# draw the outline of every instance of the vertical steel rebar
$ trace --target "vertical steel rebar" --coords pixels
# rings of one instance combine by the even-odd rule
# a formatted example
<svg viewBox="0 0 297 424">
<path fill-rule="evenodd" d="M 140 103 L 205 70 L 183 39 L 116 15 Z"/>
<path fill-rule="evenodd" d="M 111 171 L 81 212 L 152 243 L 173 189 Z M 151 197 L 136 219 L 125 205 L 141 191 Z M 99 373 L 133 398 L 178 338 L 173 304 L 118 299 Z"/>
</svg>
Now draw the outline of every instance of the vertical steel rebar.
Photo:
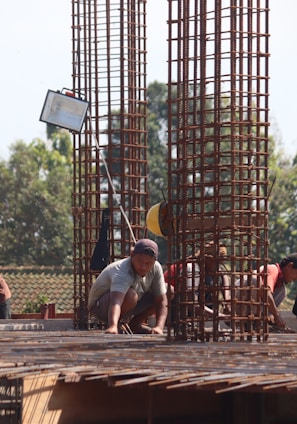
<svg viewBox="0 0 297 424">
<path fill-rule="evenodd" d="M 168 262 L 177 264 L 174 329 L 174 338 L 189 340 L 223 340 L 227 336 L 232 340 L 266 340 L 268 332 L 267 315 L 267 291 L 263 296 L 260 290 L 260 266 L 264 265 L 264 282 L 268 255 L 267 213 L 268 209 L 268 32 L 269 0 L 168 0 L 168 201 L 174 218 L 175 232 L 168 237 Z M 111 261 L 128 255 L 135 239 L 145 236 L 145 219 L 148 203 L 147 183 L 146 76 L 146 0 L 108 0 L 104 2 L 72 0 L 73 88 L 75 94 L 88 100 L 91 105 L 83 133 L 74 136 L 73 162 L 74 272 L 74 301 L 76 328 L 88 328 L 90 324 L 87 308 L 88 291 L 97 273 L 90 269 L 90 260 L 99 232 L 103 210 L 108 207 L 111 211 L 109 239 Z M 208 285 L 206 266 L 210 242 L 215 246 L 214 258 L 216 267 L 212 274 L 212 285 Z M 224 299 L 227 289 L 220 286 L 223 273 L 230 279 L 230 298 Z M 219 244 L 226 245 L 227 253 L 222 259 L 219 255 Z M 204 312 L 208 306 L 214 312 L 209 315 Z M 107 177 L 105 163 L 110 174 L 112 185 Z M 131 224 L 132 236 L 126 217 Z"/>
<path fill-rule="evenodd" d="M 103 2 L 80 0 L 72 0 L 73 74 L 73 89 L 75 94 L 89 101 L 90 107 L 86 123 L 81 134 L 73 136 L 74 144 L 73 154 L 74 172 L 73 184 L 74 250 L 74 304 L 76 328 L 88 328 L 90 324 L 87 308 L 87 303 L 89 288 L 99 271 L 90 269 L 90 260 L 99 235 L 102 213 L 105 208 L 110 208 L 110 222 L 109 241 L 111 261 L 129 255 L 135 239 L 143 238 L 145 229 L 145 216 L 147 209 L 147 142 L 146 117 L 146 2 L 141 0 L 107 0 Z M 110 174 L 111 182 L 108 180 L 106 166 Z"/>
<path fill-rule="evenodd" d="M 227 336 L 234 340 L 249 340 L 255 336 L 259 341 L 267 339 L 267 299 L 260 294 L 260 267 L 268 262 L 267 210 L 268 164 L 268 1 L 254 0 L 169 0 L 168 43 L 168 85 L 169 125 L 168 140 L 169 162 L 169 190 L 168 199 L 176 219 L 176 232 L 169 237 L 169 261 L 183 265 L 180 275 L 176 277 L 176 320 L 174 324 L 175 338 L 197 340 L 222 340 Z M 206 265 L 208 243 L 214 243 L 216 250 L 214 256 L 217 266 L 212 275 L 212 285 L 208 287 Z M 223 274 L 227 274 L 230 281 L 231 297 L 225 301 L 220 281 Z M 225 269 L 219 256 L 219 244 L 227 245 L 227 253 L 224 259 Z M 199 265 L 199 286 L 194 271 L 194 264 Z M 189 288 L 189 269 L 192 270 L 192 283 Z M 204 309 L 208 306 L 214 311 L 207 315 Z M 228 312 L 221 316 L 226 307 Z M 200 257 L 195 256 L 200 249 Z M 207 297 L 211 292 L 211 302 Z"/>
</svg>

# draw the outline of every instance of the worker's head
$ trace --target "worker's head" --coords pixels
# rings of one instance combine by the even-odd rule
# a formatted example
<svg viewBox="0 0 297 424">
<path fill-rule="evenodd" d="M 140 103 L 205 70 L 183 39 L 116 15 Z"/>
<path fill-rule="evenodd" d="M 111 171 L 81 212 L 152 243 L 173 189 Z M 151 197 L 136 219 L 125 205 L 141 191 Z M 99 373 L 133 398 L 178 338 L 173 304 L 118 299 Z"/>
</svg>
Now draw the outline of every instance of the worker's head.
<svg viewBox="0 0 297 424">
<path fill-rule="evenodd" d="M 205 257 L 217 258 L 221 258 L 222 259 L 226 256 L 227 252 L 226 246 L 225 245 L 220 243 L 219 245 L 218 245 L 213 242 L 208 242 L 204 247 L 204 249 L 198 250 L 195 255 L 196 257 L 200 257 L 203 251 Z"/>
<path fill-rule="evenodd" d="M 137 241 L 131 254 L 131 262 L 133 267 L 137 274 L 143 277 L 151 270 L 155 262 L 158 257 L 158 245 L 153 241 L 149 239 L 141 239 Z"/>
<path fill-rule="evenodd" d="M 217 268 L 219 262 L 222 262 L 226 256 L 227 252 L 226 246 L 225 245 L 221 243 L 217 245 L 213 242 L 208 242 L 204 247 L 204 249 L 199 249 L 196 253 L 195 255 L 199 261 L 201 258 L 202 253 L 204 256 L 205 265 L 208 270 L 214 270 L 214 268 Z"/>
<path fill-rule="evenodd" d="M 292 253 L 287 256 L 287 257 L 283 258 L 279 264 L 282 271 L 283 277 L 285 282 L 288 283 L 295 281 L 297 281 L 297 253 Z"/>
</svg>

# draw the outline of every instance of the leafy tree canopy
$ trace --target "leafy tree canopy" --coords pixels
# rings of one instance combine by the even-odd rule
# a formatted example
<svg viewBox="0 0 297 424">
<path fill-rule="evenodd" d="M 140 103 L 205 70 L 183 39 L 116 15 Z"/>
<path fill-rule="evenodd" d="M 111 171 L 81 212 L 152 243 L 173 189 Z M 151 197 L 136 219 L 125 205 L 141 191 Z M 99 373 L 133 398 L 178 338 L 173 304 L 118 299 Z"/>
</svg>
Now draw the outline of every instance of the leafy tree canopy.
<svg viewBox="0 0 297 424">
<path fill-rule="evenodd" d="M 269 203 L 269 216 L 268 220 L 269 234 L 269 256 L 273 262 L 277 262 L 290 253 L 297 251 L 296 243 L 297 229 L 297 155 L 293 158 L 288 158 L 282 151 L 275 148 L 275 142 L 271 140 L 271 149 L 269 162 L 270 174 L 270 179 L 271 189 Z"/>
<path fill-rule="evenodd" d="M 21 139 L 11 146 L 11 155 L 8 163 L 0 162 L 0 238 L 1 242 L 0 259 L 0 265 L 65 265 L 71 262 L 72 248 L 72 220 L 70 215 L 71 207 L 72 176 L 71 159 L 71 143 L 69 133 L 63 130 L 59 130 L 52 134 L 52 141 L 45 142 L 40 139 L 35 139 L 27 146 Z"/>
<path fill-rule="evenodd" d="M 11 155 L 8 161 L 0 161 L 0 265 L 66 265 L 71 263 L 73 239 L 71 207 L 72 177 L 72 145 L 68 131 L 51 126 L 46 128 L 49 140 L 45 142 L 37 137 L 27 146 L 21 139 L 11 146 Z M 272 136 L 269 145 L 269 162 L 271 191 L 269 201 L 269 256 L 274 263 L 287 254 L 297 250 L 295 239 L 297 231 L 297 156 L 289 159 L 279 147 L 279 141 Z M 149 207 L 160 202 L 167 196 L 167 180 L 168 168 L 163 165 L 167 163 L 167 116 L 168 112 L 167 95 L 167 85 L 156 81 L 149 85 L 147 93 L 148 103 L 148 117 L 147 121 L 148 137 L 148 169 Z M 160 244 L 161 262 L 166 263 L 166 240 L 150 233 L 149 235 Z"/>
</svg>

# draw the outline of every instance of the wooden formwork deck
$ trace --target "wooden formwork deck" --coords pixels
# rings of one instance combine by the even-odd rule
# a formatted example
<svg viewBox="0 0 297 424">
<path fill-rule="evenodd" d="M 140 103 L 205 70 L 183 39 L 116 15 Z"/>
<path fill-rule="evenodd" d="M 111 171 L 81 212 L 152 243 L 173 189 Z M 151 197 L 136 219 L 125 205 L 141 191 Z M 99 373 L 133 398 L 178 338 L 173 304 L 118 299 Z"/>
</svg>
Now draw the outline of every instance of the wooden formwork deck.
<svg viewBox="0 0 297 424">
<path fill-rule="evenodd" d="M 171 342 L 164 336 L 123 334 L 119 335 L 108 335 L 99 330 L 81 331 L 18 331 L 0 331 L 0 422 L 14 424 L 94 424 L 178 424 L 182 422 L 189 424 L 200 422 L 210 424 L 229 423 L 257 423 L 293 422 L 297 415 L 296 405 L 297 387 L 297 334 L 270 334 L 268 342 Z"/>
<path fill-rule="evenodd" d="M 93 380 L 105 382 L 109 387 L 138 386 L 146 385 L 166 389 L 213 390 L 216 394 L 231 391 L 297 391 L 297 334 L 271 334 L 267 342 L 212 342 L 208 343 L 190 342 L 168 342 L 164 336 L 142 335 L 107 335 L 99 330 L 88 331 L 40 332 L 36 331 L 26 332 L 0 332 L 0 368 L 1 378 L 15 379 L 31 376 L 45 376 L 55 374 L 61 380 L 75 382 Z"/>
</svg>

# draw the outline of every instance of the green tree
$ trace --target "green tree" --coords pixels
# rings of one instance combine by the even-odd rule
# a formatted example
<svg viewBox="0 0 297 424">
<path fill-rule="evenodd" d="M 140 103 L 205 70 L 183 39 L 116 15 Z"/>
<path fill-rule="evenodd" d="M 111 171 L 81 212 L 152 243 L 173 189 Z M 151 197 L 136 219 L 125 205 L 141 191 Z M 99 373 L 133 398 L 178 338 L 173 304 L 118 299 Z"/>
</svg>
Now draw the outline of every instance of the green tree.
<svg viewBox="0 0 297 424">
<path fill-rule="evenodd" d="M 166 84 L 155 81 L 148 86 L 147 94 L 148 104 L 148 117 L 147 121 L 148 137 L 148 178 L 149 200 L 149 206 L 152 206 L 164 200 L 164 196 L 167 199 L 168 177 L 167 161 L 168 157 L 167 136 L 167 119 L 168 115 L 167 88 Z M 149 232 L 149 237 L 153 239 L 158 243 L 160 252 L 159 257 L 160 262 L 165 264 L 167 256 L 167 243 L 165 238 L 157 236 Z"/>
<path fill-rule="evenodd" d="M 271 191 L 269 201 L 269 219 L 268 223 L 269 233 L 269 256 L 273 262 L 279 261 L 283 257 L 290 252 L 296 251 L 297 217 L 297 155 L 293 158 L 288 158 L 281 149 L 281 144 L 278 137 L 278 132 L 274 130 L 274 135 L 270 138 L 269 147 L 269 157 L 270 183 Z M 167 86 L 156 81 L 148 86 L 148 133 L 149 155 L 149 181 L 150 205 L 154 205 L 162 200 L 162 190 L 166 193 L 168 172 L 167 167 L 163 165 L 167 163 L 167 118 L 168 114 L 167 99 Z M 166 240 L 151 234 L 149 235 L 159 243 L 162 258 L 166 258 Z M 227 180 L 230 177 L 227 169 L 224 176 Z M 224 104 L 228 106 L 229 100 L 224 98 Z M 226 114 L 225 119 L 228 120 L 228 114 Z M 227 143 L 226 148 L 230 148 Z M 226 128 L 226 135 L 228 131 Z"/>
<path fill-rule="evenodd" d="M 22 141 L 16 142 L 11 149 L 11 155 L 8 162 L 0 161 L 0 264 L 37 265 L 65 265 L 71 262 L 73 240 L 71 206 L 72 178 L 72 145 L 68 131 L 51 126 L 47 128 L 48 140 L 34 139 L 28 146 Z M 272 261 L 278 261 L 289 252 L 296 251 L 297 213 L 297 158 L 287 158 L 282 150 L 277 147 L 277 133 L 270 141 L 269 162 L 271 189 L 269 204 L 269 255 Z M 149 85 L 147 90 L 148 108 L 147 128 L 148 132 L 148 172 L 149 206 L 161 202 L 167 195 L 168 170 L 167 165 L 168 150 L 167 143 L 167 125 L 168 109 L 166 84 L 155 81 Z M 162 263 L 166 262 L 166 240 L 150 233 L 148 234 L 159 243 Z M 114 160 L 111 164 L 114 174 L 117 174 L 118 161 Z M 119 122 L 115 120 L 115 130 Z M 120 140 L 115 136 L 115 143 Z"/>
<path fill-rule="evenodd" d="M 269 256 L 273 262 L 277 262 L 289 253 L 296 251 L 297 221 L 297 155 L 293 160 L 285 156 L 282 150 L 276 149 L 274 141 L 272 139 L 269 163 L 270 173 L 271 191 L 269 205 L 269 218 L 268 222 L 269 232 Z"/>
<path fill-rule="evenodd" d="M 72 176 L 70 135 L 61 129 L 55 133 L 54 141 L 45 142 L 39 139 L 34 139 L 28 146 L 22 141 L 17 142 L 11 147 L 12 152 L 8 163 L 0 162 L 1 173 L 0 178 L 0 232 L 1 242 L 0 261 L 1 265 L 13 264 L 22 265 L 64 265 L 69 264 L 72 256 L 72 247 L 73 241 L 71 209 Z"/>
<path fill-rule="evenodd" d="M 148 117 L 147 121 L 148 137 L 148 175 L 149 197 L 149 203 L 151 206 L 163 200 L 163 193 L 166 198 L 167 194 L 168 168 L 166 167 L 168 155 L 167 140 L 167 118 L 168 114 L 167 97 L 167 86 L 163 83 L 159 83 L 155 81 L 148 86 L 147 94 L 148 98 Z"/>
</svg>

